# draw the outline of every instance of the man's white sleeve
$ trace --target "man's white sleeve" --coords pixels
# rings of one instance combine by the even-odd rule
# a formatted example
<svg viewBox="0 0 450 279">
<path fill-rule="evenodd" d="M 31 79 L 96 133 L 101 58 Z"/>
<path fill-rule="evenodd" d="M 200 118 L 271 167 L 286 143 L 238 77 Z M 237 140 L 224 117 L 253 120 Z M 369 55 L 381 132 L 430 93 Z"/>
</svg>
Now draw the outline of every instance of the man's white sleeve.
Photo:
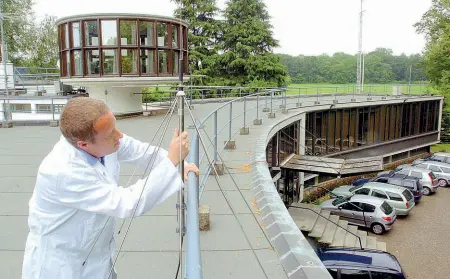
<svg viewBox="0 0 450 279">
<path fill-rule="evenodd" d="M 167 158 L 168 154 L 168 151 L 161 147 L 152 146 L 148 143 L 145 143 L 124 134 L 123 133 L 123 138 L 120 140 L 121 144 L 118 151 L 118 160 L 121 162 L 134 163 L 138 163 L 145 167 L 151 159 L 150 165 L 151 167 L 153 163 L 153 168 L 159 164 L 163 159 Z"/>
<path fill-rule="evenodd" d="M 164 158 L 151 172 L 149 176 L 139 180 L 133 185 L 126 188 L 101 181 L 95 170 L 82 167 L 73 166 L 70 170 L 61 172 L 58 177 L 57 184 L 58 202 L 64 205 L 81 210 L 102 214 L 114 217 L 123 218 L 131 217 L 135 209 L 136 205 L 138 205 L 136 212 L 134 216 L 142 215 L 156 206 L 178 191 L 183 183 L 180 177 L 178 170 L 168 158 Z"/>
</svg>

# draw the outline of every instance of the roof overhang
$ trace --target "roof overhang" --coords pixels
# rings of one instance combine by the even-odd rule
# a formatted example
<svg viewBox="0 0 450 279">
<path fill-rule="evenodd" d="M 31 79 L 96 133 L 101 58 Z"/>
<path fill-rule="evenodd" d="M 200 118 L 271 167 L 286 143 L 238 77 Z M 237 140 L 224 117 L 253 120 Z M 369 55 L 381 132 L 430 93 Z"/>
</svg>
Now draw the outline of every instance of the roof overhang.
<svg viewBox="0 0 450 279">
<path fill-rule="evenodd" d="M 383 158 L 382 156 L 351 159 L 343 159 L 301 155 L 291 154 L 280 164 L 280 168 L 318 174 L 341 175 L 358 174 L 376 172 L 384 170 L 383 167 Z"/>
</svg>

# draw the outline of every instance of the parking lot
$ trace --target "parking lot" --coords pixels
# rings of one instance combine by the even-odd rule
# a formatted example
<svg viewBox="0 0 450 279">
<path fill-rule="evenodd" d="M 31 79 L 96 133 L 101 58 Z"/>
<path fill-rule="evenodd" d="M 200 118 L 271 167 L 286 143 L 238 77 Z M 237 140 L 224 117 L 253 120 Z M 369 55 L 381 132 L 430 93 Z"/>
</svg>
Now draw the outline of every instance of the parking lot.
<svg viewBox="0 0 450 279">
<path fill-rule="evenodd" d="M 398 218 L 391 231 L 381 236 L 376 236 L 379 241 L 383 241 L 387 243 L 388 251 L 393 254 L 398 258 L 406 273 L 409 279 L 421 279 L 425 278 L 434 279 L 445 279 L 450 278 L 450 188 L 440 188 L 436 194 L 429 196 L 424 196 L 421 200 L 406 218 Z"/>
</svg>

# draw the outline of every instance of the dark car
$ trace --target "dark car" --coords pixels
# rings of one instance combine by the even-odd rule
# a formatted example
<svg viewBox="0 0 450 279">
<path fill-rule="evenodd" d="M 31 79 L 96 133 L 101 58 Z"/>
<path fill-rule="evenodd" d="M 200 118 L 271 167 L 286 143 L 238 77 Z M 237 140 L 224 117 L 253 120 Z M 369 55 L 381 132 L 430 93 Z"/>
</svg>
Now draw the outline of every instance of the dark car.
<svg viewBox="0 0 450 279">
<path fill-rule="evenodd" d="M 387 252 L 375 250 L 367 249 L 362 250 L 358 248 L 339 248 L 319 248 L 317 251 L 318 256 L 331 275 L 335 279 L 345 279 L 349 278 L 368 279 L 406 279 L 407 277 L 397 258 L 393 255 Z"/>
</svg>

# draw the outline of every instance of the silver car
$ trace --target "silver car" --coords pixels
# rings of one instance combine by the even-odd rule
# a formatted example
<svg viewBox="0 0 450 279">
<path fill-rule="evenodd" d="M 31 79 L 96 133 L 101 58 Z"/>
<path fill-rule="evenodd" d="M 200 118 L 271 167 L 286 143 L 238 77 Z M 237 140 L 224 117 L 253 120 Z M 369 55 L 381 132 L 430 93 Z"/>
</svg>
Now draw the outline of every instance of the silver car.
<svg viewBox="0 0 450 279">
<path fill-rule="evenodd" d="M 399 186 L 386 183 L 376 182 L 368 182 L 360 187 L 349 194 L 373 196 L 384 200 L 394 208 L 396 212 L 396 215 L 401 215 L 405 216 L 409 214 L 409 213 L 415 205 L 414 197 L 410 190 L 404 187 Z"/>
<path fill-rule="evenodd" d="M 321 204 L 321 207 L 332 212 L 332 214 L 340 216 L 341 220 L 346 220 L 350 224 L 358 226 L 370 228 L 373 233 L 380 235 L 387 231 L 391 230 L 392 226 L 397 218 L 395 209 L 384 200 L 374 197 L 362 195 L 354 195 L 350 197 L 333 199 L 331 199 L 326 201 Z"/>
<path fill-rule="evenodd" d="M 424 161 L 418 164 L 413 164 L 413 166 L 420 168 L 429 170 L 433 172 L 438 182 L 439 186 L 444 187 L 448 186 L 450 183 L 450 164 L 434 161 Z"/>
<path fill-rule="evenodd" d="M 450 164 L 450 153 L 441 152 L 437 152 L 429 156 L 423 158 L 417 159 L 413 161 L 413 164 L 418 164 L 425 161 L 434 161 L 448 163 Z"/>
<path fill-rule="evenodd" d="M 439 182 L 436 178 L 435 174 L 430 170 L 425 168 L 421 168 L 416 166 L 408 165 L 399 165 L 395 170 L 396 173 L 398 173 L 419 178 L 421 183 L 423 187 L 423 191 L 422 189 L 424 195 L 428 195 L 432 193 L 435 193 L 439 187 Z"/>
</svg>

